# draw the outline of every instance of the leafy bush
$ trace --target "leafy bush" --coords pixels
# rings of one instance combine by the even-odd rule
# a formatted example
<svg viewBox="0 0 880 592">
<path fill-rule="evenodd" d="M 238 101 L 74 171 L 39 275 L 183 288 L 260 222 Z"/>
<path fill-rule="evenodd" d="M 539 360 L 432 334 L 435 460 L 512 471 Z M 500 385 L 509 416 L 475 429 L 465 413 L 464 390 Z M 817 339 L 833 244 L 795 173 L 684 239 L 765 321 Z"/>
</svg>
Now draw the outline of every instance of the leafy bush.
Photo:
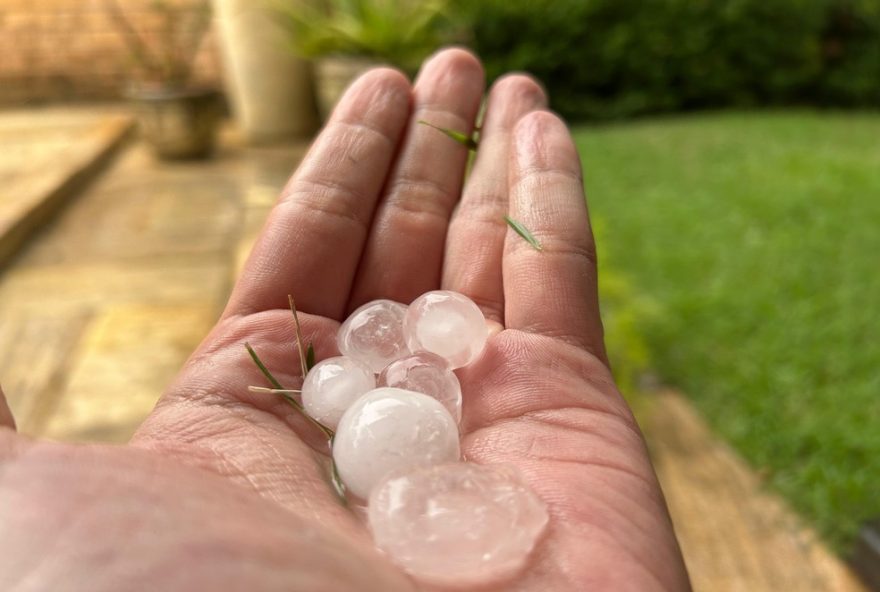
<svg viewBox="0 0 880 592">
<path fill-rule="evenodd" d="M 819 99 L 826 104 L 849 106 L 877 105 L 880 101 L 880 3 L 875 0 L 832 1 L 823 33 L 826 65 L 816 90 Z"/>
<path fill-rule="evenodd" d="M 592 223 L 600 258 L 599 292 L 601 315 L 604 328 L 606 349 L 616 381 L 621 390 L 632 401 L 632 396 L 638 394 L 645 377 L 651 366 L 651 359 L 649 347 L 643 335 L 644 326 L 660 317 L 660 309 L 656 302 L 640 291 L 635 286 L 614 262 L 614 254 L 608 252 L 605 237 L 605 221 L 594 216 Z"/>
<path fill-rule="evenodd" d="M 314 57 L 339 54 L 376 58 L 396 65 L 412 73 L 424 58 L 455 36 L 454 26 L 448 15 L 449 0 L 274 0 L 282 24 L 291 34 L 291 40 L 297 53 L 306 57 Z"/>
<path fill-rule="evenodd" d="M 472 46 L 484 59 L 490 78 L 511 70 L 527 70 L 542 80 L 549 89 L 554 108 L 570 118 L 608 118 L 650 112 L 729 106 L 779 104 L 880 105 L 880 3 L 870 0 L 485 0 L 461 5 L 473 30 Z"/>
</svg>

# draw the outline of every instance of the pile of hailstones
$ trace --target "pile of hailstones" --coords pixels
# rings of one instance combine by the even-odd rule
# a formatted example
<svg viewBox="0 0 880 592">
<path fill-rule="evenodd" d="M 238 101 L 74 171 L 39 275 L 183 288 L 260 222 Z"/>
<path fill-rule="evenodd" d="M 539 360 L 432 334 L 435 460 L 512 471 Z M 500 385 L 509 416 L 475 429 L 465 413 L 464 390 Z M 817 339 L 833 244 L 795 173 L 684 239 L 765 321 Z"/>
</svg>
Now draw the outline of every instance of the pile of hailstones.
<svg viewBox="0 0 880 592">
<path fill-rule="evenodd" d="M 367 502 L 367 520 L 376 545 L 418 580 L 450 586 L 473 585 L 511 576 L 522 568 L 548 522 L 546 507 L 525 484 L 516 470 L 506 465 L 480 465 L 461 462 L 459 428 L 463 394 L 454 370 L 470 364 L 480 356 L 489 335 L 485 319 L 479 308 L 464 295 L 449 291 L 431 291 L 419 297 L 409 307 L 389 300 L 376 300 L 357 309 L 340 327 L 336 340 L 342 356 L 325 359 L 311 369 L 302 386 L 303 407 L 311 417 L 336 430 L 332 452 L 338 474 L 350 495 Z"/>
</svg>

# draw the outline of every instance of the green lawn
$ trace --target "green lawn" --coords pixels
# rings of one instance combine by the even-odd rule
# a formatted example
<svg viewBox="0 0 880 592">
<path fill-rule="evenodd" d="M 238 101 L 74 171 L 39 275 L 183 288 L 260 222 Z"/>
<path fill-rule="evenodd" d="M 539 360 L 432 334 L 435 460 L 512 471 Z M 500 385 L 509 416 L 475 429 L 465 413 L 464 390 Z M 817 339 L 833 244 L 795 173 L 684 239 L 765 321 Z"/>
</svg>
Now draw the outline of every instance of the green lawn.
<svg viewBox="0 0 880 592">
<path fill-rule="evenodd" d="M 639 293 L 654 300 L 661 313 L 642 325 L 653 369 L 665 383 L 682 389 L 710 421 L 840 552 L 847 551 L 861 520 L 880 515 L 880 114 L 822 114 L 807 112 L 709 114 L 576 129 L 576 137 L 584 162 L 588 201 L 602 228 L 599 260 L 628 277 Z"/>
</svg>

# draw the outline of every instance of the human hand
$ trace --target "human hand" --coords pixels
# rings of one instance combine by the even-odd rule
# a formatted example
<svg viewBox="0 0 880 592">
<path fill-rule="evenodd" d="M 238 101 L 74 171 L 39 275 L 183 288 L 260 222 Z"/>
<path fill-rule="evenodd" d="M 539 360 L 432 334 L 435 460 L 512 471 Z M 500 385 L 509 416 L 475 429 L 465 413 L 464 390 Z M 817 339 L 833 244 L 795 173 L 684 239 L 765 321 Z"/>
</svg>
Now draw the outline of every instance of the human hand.
<svg viewBox="0 0 880 592">
<path fill-rule="evenodd" d="M 295 295 L 306 342 L 313 342 L 318 359 L 336 355 L 335 331 L 348 312 L 366 301 L 384 297 L 406 303 L 428 290 L 443 288 L 463 292 L 479 304 L 494 328 L 482 358 L 459 372 L 464 394 L 462 451 L 471 462 L 514 464 L 547 506 L 552 520 L 525 572 L 497 589 L 524 591 L 607 590 L 686 590 L 690 588 L 667 511 L 639 430 L 607 367 L 597 301 L 596 264 L 577 154 L 563 122 L 546 111 L 544 91 L 526 76 L 509 76 L 496 84 L 489 95 L 478 154 L 463 190 L 467 151 L 416 120 L 470 132 L 483 94 L 483 73 L 476 59 L 462 50 L 445 50 L 426 63 L 413 87 L 395 70 L 374 70 L 352 86 L 282 194 L 218 323 L 127 447 L 64 445 L 32 442 L 0 428 L 0 590 L 413 590 L 416 586 L 374 548 L 364 527 L 334 496 L 313 428 L 280 399 L 247 391 L 262 381 L 243 348 L 249 341 L 283 384 L 296 386 L 298 378 L 288 294 Z M 503 224 L 507 213 L 530 229 L 544 246 L 538 252 Z"/>
</svg>

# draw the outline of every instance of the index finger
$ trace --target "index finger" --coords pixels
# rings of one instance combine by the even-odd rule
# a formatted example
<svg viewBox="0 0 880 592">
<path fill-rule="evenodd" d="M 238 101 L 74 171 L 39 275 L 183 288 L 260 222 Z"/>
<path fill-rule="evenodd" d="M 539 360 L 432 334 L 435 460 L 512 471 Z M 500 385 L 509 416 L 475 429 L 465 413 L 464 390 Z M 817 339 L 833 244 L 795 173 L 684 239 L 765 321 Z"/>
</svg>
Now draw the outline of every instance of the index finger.
<svg viewBox="0 0 880 592">
<path fill-rule="evenodd" d="M 223 315 L 230 316 L 288 307 L 288 294 L 293 294 L 301 311 L 341 320 L 379 194 L 387 175 L 410 110 L 410 84 L 403 75 L 392 69 L 378 69 L 365 74 L 350 87 L 283 192 L 254 247 Z"/>
</svg>

